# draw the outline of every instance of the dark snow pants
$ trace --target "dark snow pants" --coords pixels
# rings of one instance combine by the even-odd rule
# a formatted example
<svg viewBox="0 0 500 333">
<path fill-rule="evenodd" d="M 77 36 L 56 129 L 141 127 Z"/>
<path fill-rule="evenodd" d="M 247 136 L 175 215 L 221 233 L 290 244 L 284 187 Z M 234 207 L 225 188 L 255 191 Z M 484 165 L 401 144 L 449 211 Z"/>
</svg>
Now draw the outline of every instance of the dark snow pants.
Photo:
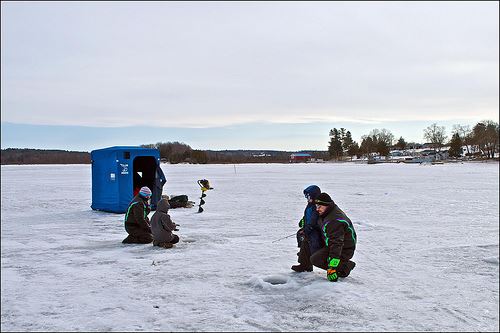
<svg viewBox="0 0 500 333">
<path fill-rule="evenodd" d="M 122 242 L 122 243 L 127 244 L 147 244 L 152 242 L 153 240 L 152 234 L 141 234 L 139 235 L 128 235 Z"/>
<path fill-rule="evenodd" d="M 355 266 L 354 262 L 350 260 L 354 254 L 354 249 L 343 249 L 339 264 L 337 268 L 337 273 L 339 277 L 347 277 Z M 313 265 L 323 269 L 327 271 L 328 265 L 328 260 L 329 250 L 327 247 L 323 247 L 323 248 L 317 251 L 310 257 L 310 261 Z"/>
<path fill-rule="evenodd" d="M 298 253 L 298 260 L 299 264 L 300 264 L 306 268 L 312 268 L 312 264 L 310 260 L 311 255 L 310 250 L 309 242 L 308 241 L 306 237 L 304 240 L 303 238 L 300 244 L 300 249 Z"/>
<path fill-rule="evenodd" d="M 179 236 L 175 235 L 172 235 L 175 237 L 169 242 L 163 242 L 153 241 L 153 245 L 155 246 L 159 246 L 163 247 L 166 244 L 175 244 L 179 243 Z"/>
</svg>

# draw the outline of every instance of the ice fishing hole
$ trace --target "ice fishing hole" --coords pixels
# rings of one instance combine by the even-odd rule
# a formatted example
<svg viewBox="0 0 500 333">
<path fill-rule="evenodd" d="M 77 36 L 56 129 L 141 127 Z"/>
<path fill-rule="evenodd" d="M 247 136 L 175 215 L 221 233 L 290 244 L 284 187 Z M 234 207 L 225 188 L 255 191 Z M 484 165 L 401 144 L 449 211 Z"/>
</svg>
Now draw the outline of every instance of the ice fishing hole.
<svg viewBox="0 0 500 333">
<path fill-rule="evenodd" d="M 284 276 L 280 276 L 276 275 L 274 276 L 270 276 L 263 279 L 263 281 L 273 285 L 287 284 L 288 278 Z"/>
</svg>

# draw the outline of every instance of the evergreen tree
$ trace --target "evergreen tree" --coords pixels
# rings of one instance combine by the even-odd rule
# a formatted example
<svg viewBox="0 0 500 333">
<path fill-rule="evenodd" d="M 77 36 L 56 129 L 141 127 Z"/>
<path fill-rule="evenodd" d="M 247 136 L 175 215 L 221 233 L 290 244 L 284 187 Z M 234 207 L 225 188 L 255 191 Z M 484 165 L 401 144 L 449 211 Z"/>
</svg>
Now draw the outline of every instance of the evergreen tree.
<svg viewBox="0 0 500 333">
<path fill-rule="evenodd" d="M 354 140 L 350 146 L 349 146 L 347 150 L 348 156 L 350 156 L 352 161 L 352 157 L 356 155 L 357 156 L 359 156 L 359 151 L 360 149 L 358 143 L 355 141 Z"/>
<path fill-rule="evenodd" d="M 376 150 L 380 155 L 381 156 L 387 156 L 389 155 L 390 147 L 385 141 L 381 140 L 377 141 Z"/>
<path fill-rule="evenodd" d="M 360 147 L 360 152 L 362 155 L 366 155 L 368 156 L 375 151 L 376 142 L 374 142 L 373 138 L 369 136 L 365 135 L 363 136 L 362 137 L 362 141 Z"/>
<path fill-rule="evenodd" d="M 352 136 L 350 131 L 347 131 L 342 139 L 342 146 L 344 151 L 348 151 L 349 147 L 353 144 L 354 140 L 353 142 Z"/>
<path fill-rule="evenodd" d="M 462 153 L 462 139 L 461 139 L 459 134 L 458 133 L 454 133 L 452 136 L 452 137 L 449 144 L 450 145 L 449 154 L 450 157 L 461 157 Z"/>
<path fill-rule="evenodd" d="M 400 137 L 397 143 L 396 142 L 396 146 L 399 150 L 403 150 L 406 149 L 407 144 L 404 139 L 403 137 Z"/>
<path fill-rule="evenodd" d="M 340 128 L 339 134 L 339 138 L 341 142 L 344 142 L 344 140 L 347 134 L 346 133 L 346 129 L 344 128 Z"/>
<path fill-rule="evenodd" d="M 351 161 L 353 156 L 358 154 L 359 147 L 357 143 L 352 139 L 351 131 L 347 131 L 342 141 L 342 145 L 344 152 L 346 152 L 349 157 L 351 157 Z"/>
<path fill-rule="evenodd" d="M 330 158 L 334 158 L 334 159 L 338 160 L 341 155 L 342 157 L 343 151 L 342 146 L 342 142 L 340 138 L 340 131 L 335 128 L 333 128 L 330 132 L 330 141 L 328 149 L 329 154 Z"/>
</svg>

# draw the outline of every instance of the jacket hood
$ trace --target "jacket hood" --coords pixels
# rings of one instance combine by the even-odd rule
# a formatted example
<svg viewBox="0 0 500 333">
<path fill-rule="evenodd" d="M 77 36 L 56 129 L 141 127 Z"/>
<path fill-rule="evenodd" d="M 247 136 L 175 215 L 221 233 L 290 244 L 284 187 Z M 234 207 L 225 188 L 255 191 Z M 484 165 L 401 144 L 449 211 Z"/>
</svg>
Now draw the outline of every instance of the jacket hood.
<svg viewBox="0 0 500 333">
<path fill-rule="evenodd" d="M 310 198 L 314 200 L 321 194 L 321 191 L 319 187 L 315 185 L 311 185 L 306 188 L 305 188 L 303 192 L 305 196 Z"/>
<path fill-rule="evenodd" d="M 167 213 L 170 208 L 170 205 L 167 199 L 161 199 L 157 204 L 157 206 L 156 210 L 162 212 Z"/>
</svg>

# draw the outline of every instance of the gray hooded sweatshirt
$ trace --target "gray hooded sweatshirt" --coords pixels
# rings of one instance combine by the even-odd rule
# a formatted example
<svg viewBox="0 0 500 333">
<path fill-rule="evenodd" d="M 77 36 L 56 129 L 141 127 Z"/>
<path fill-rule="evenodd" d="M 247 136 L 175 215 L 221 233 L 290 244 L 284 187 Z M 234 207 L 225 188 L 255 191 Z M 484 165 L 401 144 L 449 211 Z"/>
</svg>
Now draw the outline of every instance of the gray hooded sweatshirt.
<svg viewBox="0 0 500 333">
<path fill-rule="evenodd" d="M 173 222 L 168 214 L 168 211 L 170 207 L 168 200 L 162 199 L 158 202 L 156 210 L 151 219 L 151 229 L 153 236 L 153 240 L 160 242 L 170 242 L 173 238 L 172 232 L 176 228 L 176 224 Z"/>
</svg>

